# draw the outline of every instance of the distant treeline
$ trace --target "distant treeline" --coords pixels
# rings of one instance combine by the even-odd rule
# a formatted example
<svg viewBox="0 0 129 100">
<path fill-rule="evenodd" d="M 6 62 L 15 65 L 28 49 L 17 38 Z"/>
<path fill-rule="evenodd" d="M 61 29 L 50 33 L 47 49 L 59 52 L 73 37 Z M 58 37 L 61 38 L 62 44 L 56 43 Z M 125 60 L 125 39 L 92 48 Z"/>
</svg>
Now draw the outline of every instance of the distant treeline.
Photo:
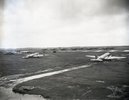
<svg viewBox="0 0 129 100">
<path fill-rule="evenodd" d="M 11 49 L 0 49 L 0 55 L 1 53 L 6 51 L 6 52 L 10 51 L 8 52 L 13 52 L 16 51 L 14 52 L 26 51 L 33 52 L 46 53 L 50 53 L 50 52 L 54 53 L 64 51 L 76 51 L 91 50 L 129 50 L 129 46 L 103 46 L 99 47 L 65 47 L 51 48 L 25 48 Z"/>
</svg>

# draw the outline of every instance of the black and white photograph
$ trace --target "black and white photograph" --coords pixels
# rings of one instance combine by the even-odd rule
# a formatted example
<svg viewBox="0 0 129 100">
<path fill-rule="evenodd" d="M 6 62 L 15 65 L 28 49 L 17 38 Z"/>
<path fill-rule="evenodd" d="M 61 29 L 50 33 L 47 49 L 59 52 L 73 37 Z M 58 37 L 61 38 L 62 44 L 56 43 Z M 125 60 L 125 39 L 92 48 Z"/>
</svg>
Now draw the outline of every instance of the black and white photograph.
<svg viewBox="0 0 129 100">
<path fill-rule="evenodd" d="M 129 100 L 129 0 L 0 0 L 0 100 Z"/>
</svg>

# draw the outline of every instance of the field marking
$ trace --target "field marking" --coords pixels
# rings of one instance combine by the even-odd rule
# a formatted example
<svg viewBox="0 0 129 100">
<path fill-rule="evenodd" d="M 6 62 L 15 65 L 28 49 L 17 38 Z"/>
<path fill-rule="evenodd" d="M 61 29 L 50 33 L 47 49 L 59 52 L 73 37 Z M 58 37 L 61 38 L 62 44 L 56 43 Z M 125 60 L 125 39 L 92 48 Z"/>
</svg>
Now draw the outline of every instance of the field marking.
<svg viewBox="0 0 129 100">
<path fill-rule="evenodd" d="M 31 76 L 23 78 L 17 79 L 15 82 L 14 86 L 21 83 L 29 81 L 35 79 L 37 79 L 45 77 L 54 75 L 66 72 L 79 69 L 84 68 L 90 67 L 92 65 L 84 65 L 76 67 L 75 67 L 61 70 L 57 71 L 50 72 L 36 75 Z"/>
</svg>

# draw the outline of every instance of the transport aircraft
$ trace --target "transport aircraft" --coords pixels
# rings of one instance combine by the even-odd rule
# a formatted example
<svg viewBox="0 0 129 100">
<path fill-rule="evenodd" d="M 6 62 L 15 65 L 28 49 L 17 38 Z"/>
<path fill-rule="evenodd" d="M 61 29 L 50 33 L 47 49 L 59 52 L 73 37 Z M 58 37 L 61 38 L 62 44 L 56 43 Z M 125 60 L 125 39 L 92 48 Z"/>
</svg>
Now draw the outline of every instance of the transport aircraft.
<svg viewBox="0 0 129 100">
<path fill-rule="evenodd" d="M 43 54 L 35 53 L 31 53 L 33 54 L 28 54 L 25 56 L 21 58 L 27 59 L 30 58 L 39 58 L 43 57 Z"/>
<path fill-rule="evenodd" d="M 93 58 L 89 60 L 92 61 L 101 62 L 105 61 L 118 60 L 126 58 L 126 57 L 113 56 L 108 52 L 106 53 L 105 53 L 99 56 L 91 55 L 86 55 L 86 57 L 88 57 Z"/>
</svg>

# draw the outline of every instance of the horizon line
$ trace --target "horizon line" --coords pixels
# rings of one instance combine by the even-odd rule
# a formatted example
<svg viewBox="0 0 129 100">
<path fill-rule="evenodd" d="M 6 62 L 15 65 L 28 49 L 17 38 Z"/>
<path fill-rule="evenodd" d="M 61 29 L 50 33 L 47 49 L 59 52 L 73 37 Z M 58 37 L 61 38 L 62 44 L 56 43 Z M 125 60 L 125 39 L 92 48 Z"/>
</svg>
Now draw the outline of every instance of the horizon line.
<svg viewBox="0 0 129 100">
<path fill-rule="evenodd" d="M 128 47 L 129 45 L 116 45 L 108 46 L 110 45 L 105 46 L 107 45 L 101 46 L 97 45 L 97 46 L 90 45 L 92 46 L 68 46 L 60 47 L 62 46 L 57 47 L 59 46 L 55 47 L 19 47 L 13 48 L 15 47 L 9 48 L 3 48 L 5 47 L 0 48 L 1 49 L 20 49 L 33 48 L 34 49 L 39 48 L 43 49 L 44 48 L 75 48 L 88 47 Z"/>
</svg>

